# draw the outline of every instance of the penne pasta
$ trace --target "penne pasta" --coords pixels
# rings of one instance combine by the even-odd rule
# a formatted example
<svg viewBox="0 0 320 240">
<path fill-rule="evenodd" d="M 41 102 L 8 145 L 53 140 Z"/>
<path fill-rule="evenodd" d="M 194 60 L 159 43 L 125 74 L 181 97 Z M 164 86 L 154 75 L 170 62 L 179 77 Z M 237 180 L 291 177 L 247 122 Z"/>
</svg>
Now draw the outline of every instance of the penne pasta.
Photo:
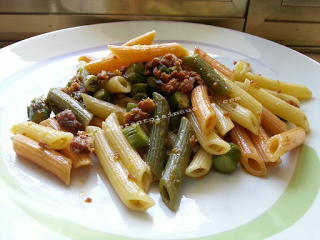
<svg viewBox="0 0 320 240">
<path fill-rule="evenodd" d="M 127 65 L 132 63 L 139 62 L 149 61 L 156 57 L 166 55 L 164 54 L 171 53 L 180 58 L 190 55 L 188 51 L 178 43 L 169 43 L 167 44 L 146 45 L 124 46 L 118 46 L 108 45 L 109 49 L 116 57 L 127 64 Z"/>
<path fill-rule="evenodd" d="M 185 174 L 190 177 L 196 178 L 205 176 L 210 170 L 212 165 L 212 161 L 213 155 L 207 152 L 200 146 L 197 151 L 191 162 L 188 166 L 186 170 Z"/>
<path fill-rule="evenodd" d="M 215 103 L 211 103 L 212 108 L 213 108 L 216 113 L 217 121 L 215 128 L 219 133 L 221 136 L 225 136 L 227 132 L 229 132 L 234 126 L 234 125 L 230 117 L 231 117 L 229 113 L 222 109 L 219 105 Z"/>
<path fill-rule="evenodd" d="M 92 160 L 89 154 L 73 154 L 70 149 L 70 145 L 69 145 L 64 148 L 60 150 L 60 154 L 61 153 L 65 156 L 71 160 L 72 160 L 72 164 L 73 168 L 78 168 L 82 166 L 87 166 L 92 164 Z M 39 123 L 39 124 L 47 127 L 51 127 L 53 129 L 61 131 L 65 131 L 60 125 L 56 119 L 54 118 L 49 118 L 45 120 Z"/>
<path fill-rule="evenodd" d="M 72 153 L 70 149 L 70 145 L 60 150 L 61 153 L 65 156 L 72 160 L 72 167 L 74 168 L 78 168 L 84 166 L 89 166 L 93 163 L 90 155 L 88 154 L 76 154 L 76 155 Z"/>
<path fill-rule="evenodd" d="M 55 118 L 50 117 L 50 118 L 47 119 L 40 122 L 39 124 L 43 126 L 49 127 L 56 130 L 61 131 L 65 131 L 58 122 Z"/>
<path fill-rule="evenodd" d="M 213 102 L 219 106 L 225 111 L 229 113 L 232 120 L 237 123 L 244 127 L 255 134 L 258 134 L 259 123 L 257 119 L 251 111 L 242 106 L 235 102 L 234 103 L 234 99 L 230 99 L 224 96 L 215 94 L 211 95 Z"/>
<path fill-rule="evenodd" d="M 54 174 L 59 178 L 67 185 L 69 185 L 70 181 L 71 168 L 72 164 L 71 160 L 52 149 L 47 149 L 40 146 L 38 142 L 28 137 L 21 134 L 16 134 L 13 139 L 13 148 L 16 153 L 21 156 L 33 162 Z"/>
<path fill-rule="evenodd" d="M 194 54 L 197 54 L 209 64 L 213 69 L 217 69 L 220 72 L 227 77 L 231 79 L 233 79 L 233 71 L 228 68 L 222 64 L 221 63 L 210 56 L 205 52 L 198 47 L 195 47 L 194 52 Z"/>
<path fill-rule="evenodd" d="M 207 91 L 208 91 L 208 87 L 204 85 L 200 85 L 196 87 L 192 90 L 191 97 L 191 101 L 194 111 L 194 113 L 197 119 L 200 128 L 203 135 L 207 135 L 213 131 L 214 127 L 216 124 L 216 114 L 213 108 L 211 107 Z"/>
<path fill-rule="evenodd" d="M 232 142 L 234 143 L 240 148 L 241 152 L 241 162 L 246 171 L 255 176 L 262 176 L 266 175 L 267 171 L 266 167 L 264 162 L 258 153 L 251 140 L 246 130 L 241 126 L 235 123 L 235 127 L 229 132 Z"/>
<path fill-rule="evenodd" d="M 142 159 L 135 149 L 131 145 L 123 134 L 121 130 L 119 122 L 115 113 L 112 113 L 105 121 L 102 125 L 107 140 L 112 148 L 115 152 L 115 153 L 119 155 L 127 169 L 134 177 L 134 179 L 140 188 L 141 187 L 144 191 L 148 191 L 149 186 L 152 179 L 152 175 L 151 171 L 149 167 Z"/>
<path fill-rule="evenodd" d="M 89 124 L 91 126 L 95 126 L 101 128 L 102 128 L 102 122 L 104 122 L 104 119 L 97 117 L 93 117 Z"/>
<path fill-rule="evenodd" d="M 221 155 L 229 151 L 230 149 L 230 145 L 218 136 L 215 131 L 213 131 L 209 134 L 205 136 L 205 135 L 202 134 L 199 124 L 195 115 L 192 111 L 191 111 L 186 114 L 186 115 L 195 133 L 195 135 L 198 141 L 203 148 L 209 153 L 215 155 Z"/>
<path fill-rule="evenodd" d="M 105 119 L 112 113 L 117 113 L 118 118 L 122 125 L 124 122 L 123 116 L 126 112 L 127 111 L 125 109 L 121 107 L 108 102 L 103 101 L 93 97 L 87 94 L 81 94 L 84 103 L 87 108 L 95 115 L 103 119 Z"/>
<path fill-rule="evenodd" d="M 287 94 L 272 90 L 266 89 L 262 89 L 265 91 L 273 95 L 274 96 L 279 98 L 294 106 L 299 107 L 300 107 L 300 101 L 295 97 Z"/>
<path fill-rule="evenodd" d="M 268 89 L 291 95 L 299 99 L 309 99 L 312 97 L 312 93 L 310 89 L 303 85 L 295 84 L 286 82 L 282 82 L 278 80 L 274 80 L 258 75 L 254 74 L 250 72 L 247 72 L 240 78 L 235 79 L 244 82 L 246 78 L 247 79 L 254 81 L 255 83 L 259 85 L 259 87 Z"/>
<path fill-rule="evenodd" d="M 95 151 L 102 167 L 113 187 L 117 193 L 122 202 L 130 209 L 136 211 L 144 211 L 155 205 L 154 201 L 133 181 L 133 180 L 131 175 L 127 169 L 122 162 L 122 158 L 115 158 L 114 151 L 110 146 L 103 133 L 103 130 L 97 127 L 91 126 L 86 127 L 86 131 L 93 134 L 94 139 L 95 143 Z"/>
<path fill-rule="evenodd" d="M 273 135 L 287 131 L 287 126 L 285 122 L 284 122 L 278 117 L 270 111 L 267 108 L 263 107 L 262 115 L 262 119 L 261 123 L 262 127 L 266 130 L 272 135 Z"/>
<path fill-rule="evenodd" d="M 266 92 L 257 85 L 254 81 L 249 81 L 247 78 L 244 85 L 245 90 L 261 103 L 265 107 L 278 116 L 296 125 L 304 128 L 308 132 L 310 132 L 310 126 L 308 120 L 306 116 L 301 109 L 297 108 Z"/>
<path fill-rule="evenodd" d="M 126 65 L 125 63 L 121 61 L 116 57 L 112 54 L 110 54 L 106 57 L 98 60 L 92 61 L 84 65 L 84 68 L 91 74 L 97 74 L 101 72 L 102 71 L 113 71 L 118 69 L 121 67 Z M 133 39 L 132 39 L 124 44 L 124 46 L 133 46 L 138 44 L 143 45 L 150 45 L 153 41 L 155 35 L 155 31 L 151 31 L 144 34 Z"/>
<path fill-rule="evenodd" d="M 31 138 L 36 141 L 41 141 L 48 146 L 53 149 L 58 150 L 62 149 L 69 145 L 73 138 L 73 134 L 69 132 L 65 132 L 56 130 L 30 121 L 25 121 L 27 122 L 21 122 L 15 125 L 11 128 L 11 132 L 14 134 L 22 134 L 26 136 Z"/>
<path fill-rule="evenodd" d="M 269 139 L 269 138 L 262 126 L 260 126 L 258 135 L 253 134 L 250 132 L 248 132 L 248 133 L 253 144 L 256 149 L 263 160 L 266 164 L 275 163 L 279 164 L 283 161 L 279 158 L 274 161 L 274 159 L 272 159 L 269 153 L 267 147 L 266 149 L 267 142 Z"/>
<path fill-rule="evenodd" d="M 130 82 L 123 77 L 121 76 L 115 76 L 105 82 L 103 86 L 103 88 L 109 92 L 110 93 L 129 93 L 131 90 L 131 86 Z"/>
<path fill-rule="evenodd" d="M 246 61 L 240 60 L 242 61 L 237 62 L 234 68 L 234 73 L 233 77 L 235 77 L 232 79 L 241 81 L 244 77 L 244 76 L 247 72 L 251 72 L 251 67 L 250 63 L 244 62 Z"/>
<path fill-rule="evenodd" d="M 270 138 L 267 142 L 266 146 L 267 150 L 270 154 L 270 157 L 273 162 L 275 161 L 281 156 L 291 150 L 299 146 L 305 141 L 306 137 L 305 131 L 302 127 L 297 127 L 282 133 L 277 134 Z"/>
<path fill-rule="evenodd" d="M 259 125 L 261 122 L 262 108 L 262 104 L 259 102 L 238 85 L 237 84 L 237 83 L 223 76 L 222 76 L 224 80 L 228 83 L 229 87 L 232 89 L 232 93 L 228 94 L 230 98 L 235 100 L 237 103 L 251 111 L 255 116 L 257 119 Z"/>
</svg>

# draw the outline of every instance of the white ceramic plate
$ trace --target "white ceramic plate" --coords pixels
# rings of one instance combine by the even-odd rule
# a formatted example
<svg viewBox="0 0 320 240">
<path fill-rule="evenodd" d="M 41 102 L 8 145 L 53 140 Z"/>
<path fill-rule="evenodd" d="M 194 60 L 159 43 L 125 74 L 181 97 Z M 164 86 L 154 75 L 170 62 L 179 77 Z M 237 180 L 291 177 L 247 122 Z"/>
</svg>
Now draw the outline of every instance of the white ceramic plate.
<svg viewBox="0 0 320 240">
<path fill-rule="evenodd" d="M 173 22 L 149 22 L 131 22 L 111 23 L 80 27 L 53 32 L 22 41 L 0 50 L 0 123 L 1 132 L 0 145 L 1 156 L 0 165 L 1 186 L 0 191 L 0 235 L 5 239 L 96 239 L 265 239 L 320 239 L 320 230 L 318 224 L 320 205 L 318 192 L 320 183 L 319 144 L 320 126 L 316 123 L 320 117 L 319 110 L 320 86 L 318 80 L 320 73 L 319 64 L 297 52 L 269 41 L 240 32 L 204 25 Z M 67 187 L 55 177 L 39 167 L 15 155 L 12 149 L 11 135 L 9 131 L 12 125 L 27 118 L 26 107 L 31 99 L 46 93 L 50 87 L 64 86 L 77 69 L 77 58 L 84 54 L 91 54 L 97 57 L 105 56 L 108 52 L 107 44 L 121 44 L 134 37 L 154 29 L 156 30 L 155 43 L 178 42 L 190 50 L 196 45 L 208 52 L 229 67 L 233 69 L 233 61 L 245 60 L 251 63 L 253 71 L 274 79 L 303 84 L 312 89 L 314 96 L 312 100 L 302 102 L 301 108 L 309 118 L 312 130 L 304 146 L 285 155 L 280 166 L 268 168 L 268 175 L 263 178 L 252 177 L 240 168 L 230 176 L 212 172 L 203 179 L 186 179 L 181 189 L 181 198 L 180 208 L 175 212 L 170 211 L 162 202 L 156 184 L 153 185 L 149 193 L 155 202 L 155 206 L 144 213 L 136 213 L 125 208 L 118 198 L 96 159 L 93 166 L 72 171 L 72 183 Z M 84 203 L 85 197 L 92 197 L 93 203 Z"/>
</svg>

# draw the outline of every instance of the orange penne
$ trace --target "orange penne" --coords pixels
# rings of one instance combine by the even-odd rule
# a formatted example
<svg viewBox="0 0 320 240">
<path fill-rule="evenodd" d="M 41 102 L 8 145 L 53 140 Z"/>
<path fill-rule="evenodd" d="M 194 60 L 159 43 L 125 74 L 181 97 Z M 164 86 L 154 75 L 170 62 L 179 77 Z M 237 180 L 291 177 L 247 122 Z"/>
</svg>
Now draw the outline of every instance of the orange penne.
<svg viewBox="0 0 320 240">
<path fill-rule="evenodd" d="M 178 58 L 182 58 L 189 55 L 188 51 L 178 43 L 169 43 L 167 44 L 146 45 L 124 46 L 118 46 L 108 45 L 111 52 L 119 59 L 127 64 L 127 65 L 132 63 L 149 61 L 156 57 L 166 55 L 164 54 L 170 53 L 175 54 Z"/>
<path fill-rule="evenodd" d="M 104 70 L 104 71 L 108 72 L 109 71 L 113 71 L 120 68 L 121 67 L 127 65 L 127 64 L 123 62 L 116 58 L 113 54 L 110 54 L 104 58 L 88 62 L 88 63 L 84 65 L 84 68 L 91 74 L 97 74 Z M 156 31 L 151 31 L 132 39 L 124 44 L 123 46 L 133 46 L 138 44 L 143 45 L 148 45 L 152 44 Z"/>
<path fill-rule="evenodd" d="M 78 168 L 84 166 L 88 166 L 92 164 L 92 160 L 89 154 L 73 154 L 70 149 L 70 145 L 65 148 L 59 151 L 62 153 L 62 154 L 72 160 L 72 164 L 73 168 Z"/>
<path fill-rule="evenodd" d="M 213 69 L 217 69 L 220 72 L 227 77 L 231 79 L 233 79 L 233 71 L 228 68 L 222 64 L 221 63 L 210 56 L 205 52 L 196 46 L 194 50 L 194 54 L 197 54 L 209 64 Z"/>
<path fill-rule="evenodd" d="M 257 176 L 262 176 L 266 175 L 267 171 L 266 167 L 264 162 L 258 153 L 251 140 L 246 130 L 241 126 L 235 123 L 235 127 L 229 131 L 230 135 L 230 136 L 233 143 L 234 143 L 240 148 L 241 152 L 241 162 L 246 171 L 247 171 L 251 174 Z"/>
<path fill-rule="evenodd" d="M 302 144 L 305 140 L 306 138 L 305 130 L 301 127 L 297 127 L 282 133 L 274 135 L 274 136 L 269 139 L 266 145 L 267 150 L 269 153 L 272 161 L 276 161 L 279 157 Z"/>
<path fill-rule="evenodd" d="M 207 135 L 213 131 L 214 127 L 216 124 L 217 119 L 216 114 L 210 103 L 210 102 L 207 91 L 208 91 L 208 87 L 204 85 L 200 85 L 196 87 L 192 90 L 191 97 L 191 101 L 194 111 L 196 117 L 203 135 Z"/>
<path fill-rule="evenodd" d="M 102 128 L 102 123 L 104 120 L 104 119 L 97 117 L 93 117 L 89 124 L 91 126 L 95 126 L 101 128 Z"/>
<path fill-rule="evenodd" d="M 271 159 L 270 153 L 269 155 L 266 146 L 269 139 L 269 137 L 261 125 L 259 128 L 259 133 L 258 135 L 252 134 L 254 133 L 248 132 L 248 133 L 252 142 L 253 142 L 254 147 L 255 147 L 259 154 L 266 164 L 271 164 L 269 163 L 275 164 L 279 164 L 283 161 L 279 158 L 274 161 L 274 159 Z"/>
<path fill-rule="evenodd" d="M 285 122 L 284 122 L 278 117 L 266 108 L 264 106 L 262 109 L 262 113 L 261 124 L 263 127 L 265 129 L 271 134 L 273 135 L 287 131 L 287 126 Z"/>
<path fill-rule="evenodd" d="M 47 149 L 40 146 L 37 141 L 20 134 L 16 134 L 13 139 L 13 147 L 15 152 L 19 155 L 35 163 L 49 171 L 55 175 L 63 181 L 67 185 L 69 185 L 70 181 L 71 167 L 72 163 L 70 159 L 64 156 L 56 151 L 52 149 Z"/>
</svg>

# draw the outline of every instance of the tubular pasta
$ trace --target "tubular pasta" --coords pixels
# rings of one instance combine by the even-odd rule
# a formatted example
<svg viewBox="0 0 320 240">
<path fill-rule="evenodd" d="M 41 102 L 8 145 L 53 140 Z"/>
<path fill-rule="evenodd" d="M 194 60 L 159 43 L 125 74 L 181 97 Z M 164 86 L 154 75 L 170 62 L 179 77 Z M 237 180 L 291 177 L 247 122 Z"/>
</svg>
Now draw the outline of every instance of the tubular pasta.
<svg viewBox="0 0 320 240">
<path fill-rule="evenodd" d="M 230 114 L 232 120 L 237 123 L 244 127 L 255 134 L 259 134 L 258 133 L 259 124 L 257 119 L 251 111 L 233 101 L 231 102 L 230 103 L 230 99 L 221 95 L 215 94 L 211 94 L 212 98 L 214 103 L 215 103 L 219 106 L 224 110 Z"/>
<path fill-rule="evenodd" d="M 126 110 L 125 109 L 121 107 L 108 102 L 103 101 L 93 97 L 87 94 L 81 94 L 83 101 L 85 105 L 89 110 L 90 112 L 99 117 L 103 119 L 105 119 L 112 113 L 117 113 L 119 120 L 123 125 L 124 120 L 123 116 L 126 112 Z"/>
<path fill-rule="evenodd" d="M 49 127 L 43 126 L 39 124 L 29 121 L 25 121 L 27 122 L 21 122 L 15 125 L 11 128 L 11 132 L 14 134 L 22 134 L 33 139 L 37 141 L 42 141 L 46 144 L 51 148 L 57 150 L 64 148 L 69 145 L 73 138 L 73 134 L 69 132 L 66 132 L 55 130 Z"/>
<path fill-rule="evenodd" d="M 241 126 L 235 123 L 235 127 L 229 131 L 232 142 L 234 143 L 240 148 L 241 152 L 241 162 L 246 171 L 255 176 L 262 176 L 266 175 L 267 171 L 264 161 L 261 158 L 253 144 L 246 130 Z"/>
<path fill-rule="evenodd" d="M 274 159 L 272 159 L 269 153 L 267 147 L 266 149 L 267 142 L 269 139 L 268 135 L 267 134 L 264 130 L 262 126 L 260 126 L 259 131 L 259 135 L 255 135 L 250 132 L 247 133 L 249 134 L 251 141 L 252 141 L 254 146 L 263 160 L 266 164 L 275 163 L 280 164 L 282 161 L 279 157 L 275 162 Z"/>
<path fill-rule="evenodd" d="M 297 108 L 274 96 L 266 92 L 262 89 L 254 82 L 246 79 L 244 86 L 245 90 L 261 103 L 265 107 L 278 116 L 296 125 L 304 128 L 308 132 L 310 132 L 310 126 L 308 120 L 306 116 L 301 109 Z"/>
<path fill-rule="evenodd" d="M 97 74 L 101 72 L 101 71 L 105 71 L 107 72 L 116 70 L 123 66 L 127 65 L 112 54 L 110 54 L 106 57 L 98 60 L 92 61 L 84 65 L 84 68 L 91 74 Z M 155 31 L 151 31 L 132 39 L 124 44 L 124 46 L 131 46 L 139 44 L 144 45 L 150 45 L 153 41 L 156 32 Z"/>
<path fill-rule="evenodd" d="M 119 59 L 127 64 L 127 65 L 132 63 L 149 61 L 156 57 L 165 55 L 167 53 L 171 53 L 175 55 L 179 58 L 182 58 L 189 55 L 188 51 L 178 43 L 169 43 L 167 44 L 146 45 L 124 46 L 116 46 L 108 45 L 111 52 Z"/>
<path fill-rule="evenodd" d="M 200 86 L 195 87 L 192 92 L 191 95 L 191 102 L 194 109 L 194 113 L 197 119 L 200 128 L 203 135 L 207 135 L 211 132 L 212 132 L 216 123 L 216 114 L 213 108 L 211 107 L 207 91 L 208 90 L 207 86 L 203 85 L 198 85 Z"/>
<path fill-rule="evenodd" d="M 112 148 L 119 155 L 127 169 L 133 175 L 135 180 L 139 187 L 141 187 L 144 191 L 148 191 L 149 186 L 152 179 L 152 175 L 151 171 L 149 167 L 142 159 L 135 149 L 131 145 L 127 139 L 123 134 L 121 130 L 119 122 L 115 113 L 112 113 L 105 121 L 102 125 L 106 138 Z"/>
<path fill-rule="evenodd" d="M 215 155 L 221 155 L 229 151 L 230 149 L 230 145 L 218 136 L 215 131 L 213 131 L 209 134 L 205 136 L 202 134 L 201 130 L 194 113 L 191 111 L 185 115 L 187 116 L 187 117 L 190 122 L 191 125 L 194 130 L 197 139 L 201 146 L 209 153 Z"/>
<path fill-rule="evenodd" d="M 109 92 L 110 93 L 127 93 L 131 92 L 131 86 L 130 82 L 123 77 L 121 76 L 115 76 L 105 82 L 103 86 L 103 88 Z"/>
<path fill-rule="evenodd" d="M 272 161 L 276 161 L 279 157 L 302 144 L 305 141 L 306 137 L 305 131 L 302 127 L 297 127 L 282 133 L 275 135 L 268 140 L 266 146 L 267 149 L 270 154 L 271 158 Z"/>
<path fill-rule="evenodd" d="M 194 54 L 197 54 L 209 64 L 213 69 L 217 69 L 220 72 L 227 77 L 231 79 L 233 79 L 233 71 L 228 68 L 222 64 L 221 63 L 210 56 L 205 52 L 201 49 L 197 47 L 195 47 L 194 52 Z"/>
<path fill-rule="evenodd" d="M 287 131 L 287 126 L 285 122 L 284 122 L 278 117 L 270 111 L 267 108 L 263 107 L 262 115 L 262 119 L 261 124 L 263 127 L 265 129 L 271 134 L 273 135 Z"/>
<path fill-rule="evenodd" d="M 233 122 L 232 121 L 229 116 L 230 114 L 222 109 L 219 105 L 215 103 L 211 103 L 211 105 L 215 112 L 216 112 L 217 122 L 215 127 L 221 136 L 225 136 L 227 132 L 229 132 L 234 126 Z"/>
<path fill-rule="evenodd" d="M 86 131 L 93 134 L 94 139 L 95 143 L 95 151 L 104 171 L 106 174 L 113 187 L 124 204 L 130 209 L 136 211 L 144 211 L 155 205 L 153 200 L 141 189 L 131 177 L 131 175 L 122 162 L 121 156 L 118 160 L 114 156 L 114 150 L 110 146 L 103 133 L 102 129 L 92 126 L 87 126 Z"/>
<path fill-rule="evenodd" d="M 187 176 L 196 178 L 205 176 L 210 170 L 212 165 L 212 161 L 213 155 L 207 152 L 200 146 L 197 151 L 191 162 L 187 168 L 185 173 Z"/>
<path fill-rule="evenodd" d="M 21 156 L 33 162 L 54 174 L 59 178 L 67 185 L 69 185 L 70 181 L 71 168 L 72 164 L 71 160 L 52 149 L 48 149 L 41 147 L 35 140 L 20 134 L 16 134 L 13 139 L 13 148 L 16 153 Z"/>
</svg>

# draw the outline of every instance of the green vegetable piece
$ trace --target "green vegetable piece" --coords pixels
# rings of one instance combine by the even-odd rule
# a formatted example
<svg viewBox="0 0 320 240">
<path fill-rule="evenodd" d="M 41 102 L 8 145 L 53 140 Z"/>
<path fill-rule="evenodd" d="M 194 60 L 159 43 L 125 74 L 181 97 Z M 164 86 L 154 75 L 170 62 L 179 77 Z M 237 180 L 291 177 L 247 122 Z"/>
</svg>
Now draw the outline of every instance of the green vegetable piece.
<svg viewBox="0 0 320 240">
<path fill-rule="evenodd" d="M 153 100 L 155 104 L 155 108 L 153 113 L 153 117 L 155 121 L 150 130 L 149 141 L 149 148 L 145 159 L 146 163 L 150 166 L 151 171 L 157 180 L 160 180 L 161 176 L 163 170 L 165 165 L 166 151 L 166 145 L 169 126 L 169 119 L 168 115 L 170 110 L 169 106 L 165 98 L 160 94 L 154 91 L 153 96 Z"/>
<path fill-rule="evenodd" d="M 183 117 L 173 146 L 172 151 L 170 155 L 166 165 L 159 183 L 159 187 L 161 196 L 164 203 L 172 210 L 176 210 L 178 201 L 178 197 L 180 188 L 185 175 L 185 170 L 189 163 L 191 152 L 192 151 L 190 141 L 191 138 L 194 133 L 191 125 L 189 121 L 186 117 Z"/>
<path fill-rule="evenodd" d="M 147 81 L 147 83 L 148 87 L 152 88 L 156 88 L 158 85 L 155 80 L 155 77 L 153 76 L 149 76 L 146 81 Z"/>
<path fill-rule="evenodd" d="M 220 75 L 204 60 L 198 55 L 194 55 L 183 57 L 183 61 L 185 65 L 186 65 L 194 71 L 198 73 L 205 82 L 208 87 L 215 93 L 220 94 L 228 94 L 233 93 L 231 89 Z"/>
<path fill-rule="evenodd" d="M 167 72 L 168 68 L 164 65 L 161 65 L 159 68 L 160 71 L 163 72 Z"/>
<path fill-rule="evenodd" d="M 138 84 L 133 84 L 132 86 L 131 93 L 130 93 L 132 97 L 133 97 L 140 100 L 143 99 L 147 98 L 147 84 L 145 83 L 136 83 Z"/>
<path fill-rule="evenodd" d="M 216 171 L 227 174 L 231 174 L 236 168 L 238 163 L 239 163 L 241 156 L 241 151 L 239 147 L 233 143 L 229 143 L 231 148 L 230 149 L 228 152 L 222 155 L 215 156 L 213 159 L 213 167 Z"/>
<path fill-rule="evenodd" d="M 104 89 L 101 89 L 97 91 L 94 95 L 95 98 L 105 101 L 109 102 L 111 98 L 110 94 Z"/>
<path fill-rule="evenodd" d="M 142 83 L 146 82 L 145 76 L 144 73 L 144 68 L 141 64 L 137 63 L 134 63 L 129 66 L 124 75 L 125 78 L 132 83 Z"/>
<path fill-rule="evenodd" d="M 178 130 L 180 125 L 181 119 L 183 115 L 179 114 L 180 115 L 174 115 L 170 117 L 169 128 L 172 131 L 177 132 Z"/>
<path fill-rule="evenodd" d="M 127 103 L 126 110 L 128 112 L 132 111 L 131 110 L 131 109 L 136 108 L 139 106 L 135 103 Z"/>
<path fill-rule="evenodd" d="M 122 129 L 123 134 L 125 135 L 132 146 L 137 150 L 138 150 L 148 145 L 149 139 L 147 135 L 143 129 L 141 128 L 140 124 L 135 124 Z"/>
<path fill-rule="evenodd" d="M 32 100 L 30 106 L 27 107 L 27 110 L 28 118 L 32 121 L 36 123 L 39 123 L 44 120 L 50 117 L 50 113 L 51 113 L 50 107 L 45 98 L 36 98 Z"/>
<path fill-rule="evenodd" d="M 50 105 L 53 105 L 57 107 L 62 110 L 63 110 L 67 109 L 72 110 L 75 115 L 77 120 L 83 124 L 86 127 L 90 122 L 93 117 L 93 114 L 91 113 L 86 109 L 76 100 L 64 92 L 59 89 L 55 88 L 53 88 L 49 90 L 47 97 L 47 99 Z"/>
<path fill-rule="evenodd" d="M 95 92 L 100 89 L 101 82 L 99 78 L 98 80 L 98 77 L 94 75 L 88 75 L 83 81 L 84 83 L 84 87 L 85 85 L 86 90 L 90 91 Z"/>
<path fill-rule="evenodd" d="M 190 104 L 190 101 L 188 95 L 180 91 L 176 91 L 168 98 L 168 102 L 172 110 L 176 111 L 189 108 Z"/>
</svg>

